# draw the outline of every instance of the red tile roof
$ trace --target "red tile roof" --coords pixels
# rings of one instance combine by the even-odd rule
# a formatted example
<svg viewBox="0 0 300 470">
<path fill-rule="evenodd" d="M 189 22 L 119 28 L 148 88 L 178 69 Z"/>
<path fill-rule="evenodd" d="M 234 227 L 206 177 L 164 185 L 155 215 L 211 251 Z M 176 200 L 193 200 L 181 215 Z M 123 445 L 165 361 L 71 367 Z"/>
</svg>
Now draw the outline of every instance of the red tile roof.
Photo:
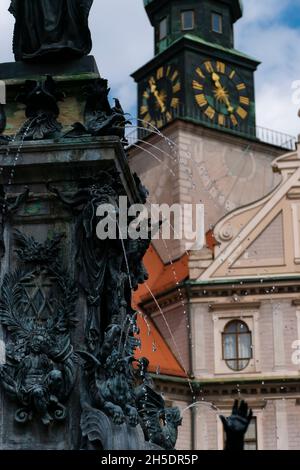
<svg viewBox="0 0 300 470">
<path fill-rule="evenodd" d="M 142 344 L 142 348 L 136 354 L 137 358 L 146 357 L 150 360 L 149 372 L 160 372 L 160 374 L 181 377 L 186 377 L 186 373 L 155 325 L 151 319 L 141 315 L 138 318 L 138 323 L 140 330 L 140 336 Z M 168 289 L 175 286 L 177 282 L 185 280 L 188 276 L 188 255 L 185 255 L 180 259 L 171 264 L 165 265 L 158 254 L 155 249 L 151 246 L 145 256 L 144 262 L 149 274 L 148 286 L 155 295 Z M 146 285 L 142 285 L 134 295 L 134 302 L 137 306 L 150 295 Z"/>
</svg>

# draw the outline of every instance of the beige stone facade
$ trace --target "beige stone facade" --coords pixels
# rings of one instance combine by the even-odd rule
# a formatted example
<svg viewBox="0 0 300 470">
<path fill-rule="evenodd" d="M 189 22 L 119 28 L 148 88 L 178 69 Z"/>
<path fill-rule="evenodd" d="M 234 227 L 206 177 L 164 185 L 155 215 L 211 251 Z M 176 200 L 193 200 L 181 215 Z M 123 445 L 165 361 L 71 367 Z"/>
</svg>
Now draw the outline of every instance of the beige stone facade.
<svg viewBox="0 0 300 470">
<path fill-rule="evenodd" d="M 272 171 L 271 162 L 284 151 L 280 148 L 268 145 L 261 142 L 238 137 L 229 133 L 209 129 L 199 125 L 177 120 L 164 129 L 164 137 L 153 133 L 146 140 L 135 143 L 130 150 L 130 163 L 132 170 L 136 171 L 149 191 L 150 195 L 149 201 L 153 203 L 182 204 L 203 204 L 205 213 L 205 232 L 227 213 L 242 205 L 255 201 L 270 192 L 279 183 L 280 177 Z M 163 260 L 169 263 L 169 258 L 176 259 L 184 253 L 186 247 L 185 240 L 180 241 L 175 240 L 167 243 L 168 253 L 165 245 L 157 240 L 154 244 Z"/>
<path fill-rule="evenodd" d="M 158 202 L 191 202 L 201 198 L 206 208 L 206 230 L 214 224 L 215 253 L 205 247 L 199 252 L 191 251 L 189 258 L 189 279 L 181 286 L 161 293 L 157 298 L 163 316 L 151 298 L 142 305 L 146 313 L 151 316 L 192 380 L 189 384 L 179 380 L 174 384 L 166 377 L 161 377 L 156 381 L 167 398 L 184 409 L 195 398 L 202 403 L 184 414 L 184 425 L 180 431 L 178 448 L 222 449 L 224 444 L 223 432 L 218 413 L 229 414 L 233 399 L 245 398 L 253 409 L 255 418 L 247 445 L 248 449 L 300 449 L 300 215 L 300 150 L 283 155 L 280 149 L 256 143 L 248 143 L 254 163 L 244 163 L 246 142 L 218 133 L 218 140 L 213 132 L 185 123 L 175 123 L 167 135 L 181 142 L 178 151 L 189 152 L 189 157 L 172 161 L 171 166 L 176 178 L 162 170 L 161 164 L 148 161 L 142 150 L 132 149 L 131 164 Z M 251 336 L 251 356 L 245 367 L 232 371 L 224 357 L 224 333 L 228 325 L 235 321 L 243 323 Z M 182 254 L 183 246 L 173 241 L 171 255 L 174 259 Z M 221 192 L 230 195 L 227 206 L 220 197 Z M 158 245 L 162 257 L 167 261 L 170 256 Z M 190 173 L 197 186 L 188 186 Z M 192 172 L 183 171 L 183 164 Z M 210 408 L 209 402 L 219 409 Z M 236 171 L 231 170 L 236 163 Z"/>
</svg>

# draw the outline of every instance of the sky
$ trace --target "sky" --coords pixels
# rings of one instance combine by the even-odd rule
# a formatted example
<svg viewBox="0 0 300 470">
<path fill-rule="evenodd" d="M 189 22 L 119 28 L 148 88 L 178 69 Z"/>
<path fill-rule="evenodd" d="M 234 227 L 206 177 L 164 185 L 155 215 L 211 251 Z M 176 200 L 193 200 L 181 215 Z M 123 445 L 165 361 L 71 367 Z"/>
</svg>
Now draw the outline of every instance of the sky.
<svg viewBox="0 0 300 470">
<path fill-rule="evenodd" d="M 262 62 L 256 75 L 257 125 L 297 136 L 300 132 L 300 120 L 297 115 L 300 108 L 300 93 L 296 94 L 292 87 L 293 81 L 300 91 L 300 0 L 244 0 L 244 16 L 235 26 L 235 47 L 240 50 L 254 57 Z M 112 91 L 111 96 L 120 98 L 124 109 L 136 116 L 136 85 L 129 75 L 153 57 L 153 32 L 144 9 L 143 0 L 95 0 L 90 17 L 90 25 L 94 44 L 92 53 L 96 59 L 101 75 L 109 80 Z M 10 0 L 0 0 L 0 62 L 13 61 L 11 47 L 14 19 L 7 11 Z"/>
</svg>

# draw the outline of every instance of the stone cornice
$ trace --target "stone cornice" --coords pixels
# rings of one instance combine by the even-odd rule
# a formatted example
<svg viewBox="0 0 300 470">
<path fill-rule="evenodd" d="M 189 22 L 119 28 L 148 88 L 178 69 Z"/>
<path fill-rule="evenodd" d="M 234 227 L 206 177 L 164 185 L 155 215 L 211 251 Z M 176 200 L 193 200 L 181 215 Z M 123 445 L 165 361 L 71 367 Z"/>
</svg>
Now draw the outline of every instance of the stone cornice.
<svg viewBox="0 0 300 470">
<path fill-rule="evenodd" d="M 215 284 L 186 282 L 160 293 L 155 293 L 156 299 L 161 309 L 165 309 L 173 305 L 192 300 L 198 300 L 204 302 L 219 298 L 230 298 L 229 302 L 222 302 L 210 306 L 211 310 L 222 309 L 238 309 L 242 308 L 249 309 L 257 309 L 262 301 L 268 297 L 276 298 L 277 295 L 285 295 L 288 297 L 294 296 L 290 301 L 295 305 L 300 305 L 300 278 L 292 279 L 270 280 L 261 282 L 257 280 L 234 282 L 233 281 Z M 157 304 L 150 296 L 143 299 L 140 305 L 145 312 L 150 315 L 158 310 Z M 259 297 L 254 301 L 248 302 L 249 296 Z"/>
<path fill-rule="evenodd" d="M 240 310 L 242 306 L 243 311 L 244 310 L 256 310 L 260 308 L 261 302 L 229 302 L 227 303 L 220 303 L 210 304 L 209 306 L 209 310 L 212 311 L 217 311 L 222 310 L 220 311 L 233 310 Z"/>
<path fill-rule="evenodd" d="M 0 146 L 0 164 L 3 169 L 3 174 L 10 174 L 12 167 L 19 176 L 28 171 L 32 173 L 32 168 L 37 168 L 42 166 L 48 169 L 52 167 L 62 168 L 63 166 L 72 164 L 75 167 L 97 167 L 99 172 L 100 164 L 103 171 L 115 166 L 120 175 L 126 191 L 132 202 L 141 202 L 139 194 L 137 190 L 136 184 L 130 170 L 126 153 L 118 137 L 109 136 L 107 137 L 95 137 L 69 138 L 56 140 L 26 141 L 22 143 L 21 153 L 20 158 L 16 161 L 15 156 L 20 150 L 20 141 L 12 142 L 7 145 Z"/>
<path fill-rule="evenodd" d="M 256 407 L 263 406 L 267 401 L 274 398 L 298 399 L 300 391 L 300 382 L 298 376 L 290 377 L 275 377 L 269 378 L 263 377 L 237 377 L 233 379 L 216 378 L 212 379 L 194 379 L 190 381 L 190 387 L 187 379 L 179 379 L 175 377 L 153 375 L 153 379 L 155 383 L 157 391 L 167 394 L 171 400 L 180 397 L 180 399 L 192 402 L 192 398 L 191 387 L 193 390 L 197 401 L 202 400 L 212 401 L 217 404 L 220 399 L 223 405 L 230 407 L 234 398 L 242 397 L 249 401 L 255 401 Z"/>
<path fill-rule="evenodd" d="M 257 279 L 234 281 L 231 280 L 223 282 L 213 283 L 189 283 L 189 293 L 191 298 L 228 297 L 236 295 L 241 298 L 246 298 L 251 295 L 260 296 L 283 294 L 293 294 L 300 293 L 300 277 L 287 279 L 270 279 L 266 280 L 262 279 Z"/>
</svg>

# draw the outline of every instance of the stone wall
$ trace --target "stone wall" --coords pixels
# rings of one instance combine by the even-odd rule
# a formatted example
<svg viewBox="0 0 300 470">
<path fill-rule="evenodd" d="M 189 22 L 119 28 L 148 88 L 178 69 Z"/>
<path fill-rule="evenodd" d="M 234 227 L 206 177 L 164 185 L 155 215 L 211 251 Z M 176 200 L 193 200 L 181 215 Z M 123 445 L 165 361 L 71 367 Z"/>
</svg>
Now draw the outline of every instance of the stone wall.
<svg viewBox="0 0 300 470">
<path fill-rule="evenodd" d="M 173 144 L 158 136 L 150 136 L 145 143 L 139 143 L 139 148 L 132 146 L 129 153 L 129 160 L 132 170 L 137 172 L 150 194 L 149 202 L 157 203 L 204 204 L 206 231 L 226 214 L 236 208 L 254 201 L 264 196 L 272 190 L 280 180 L 280 176 L 273 173 L 271 163 L 273 159 L 283 153 L 282 149 L 268 145 L 237 138 L 230 135 L 179 121 L 175 121 L 164 131 L 165 135 Z M 163 260 L 168 263 L 170 257 L 175 259 L 182 255 L 186 248 L 185 242 L 175 241 L 167 242 L 169 254 L 166 249 L 166 244 L 155 241 L 154 244 Z"/>
</svg>

